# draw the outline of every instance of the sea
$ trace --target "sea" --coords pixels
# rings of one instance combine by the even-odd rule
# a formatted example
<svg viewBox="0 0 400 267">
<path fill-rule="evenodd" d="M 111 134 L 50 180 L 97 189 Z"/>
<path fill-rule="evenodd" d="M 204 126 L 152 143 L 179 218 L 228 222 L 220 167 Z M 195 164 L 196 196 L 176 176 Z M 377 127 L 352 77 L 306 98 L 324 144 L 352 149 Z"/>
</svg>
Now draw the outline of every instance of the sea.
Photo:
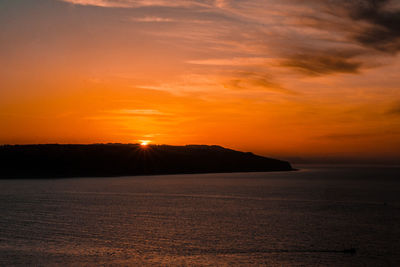
<svg viewBox="0 0 400 267">
<path fill-rule="evenodd" d="M 361 166 L 296 166 L 299 171 L 283 172 L 232 173 L 96 178 L 42 179 L 21 180 L 0 179 L 0 266 L 400 266 L 400 167 Z"/>
</svg>

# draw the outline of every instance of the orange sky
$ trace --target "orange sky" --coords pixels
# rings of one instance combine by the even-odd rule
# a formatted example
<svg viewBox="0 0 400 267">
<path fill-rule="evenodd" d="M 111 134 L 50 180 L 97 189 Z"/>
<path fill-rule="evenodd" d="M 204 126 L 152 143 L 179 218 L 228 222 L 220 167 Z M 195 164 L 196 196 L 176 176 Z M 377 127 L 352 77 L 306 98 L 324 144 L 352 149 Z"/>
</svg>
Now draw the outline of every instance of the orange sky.
<svg viewBox="0 0 400 267">
<path fill-rule="evenodd" d="M 350 1 L 246 0 L 5 0 L 0 3 L 0 144 L 50 143 L 138 142 L 145 139 L 158 144 L 216 144 L 235 149 L 255 152 L 263 155 L 287 158 L 302 157 L 384 158 L 392 162 L 400 159 L 400 60 L 398 54 L 400 47 L 400 3 L 396 0 L 375 1 L 371 0 Z"/>
</svg>

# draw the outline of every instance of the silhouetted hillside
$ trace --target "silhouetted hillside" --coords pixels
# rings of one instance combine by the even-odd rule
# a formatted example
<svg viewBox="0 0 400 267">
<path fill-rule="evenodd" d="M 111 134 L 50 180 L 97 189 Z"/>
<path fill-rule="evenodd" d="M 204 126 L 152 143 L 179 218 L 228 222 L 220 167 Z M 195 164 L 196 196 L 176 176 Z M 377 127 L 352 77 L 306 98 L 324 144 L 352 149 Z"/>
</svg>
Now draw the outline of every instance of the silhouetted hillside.
<svg viewBox="0 0 400 267">
<path fill-rule="evenodd" d="M 82 145 L 18 145 L 12 146 L 8 145 L 0 146 L 0 178 L 42 178 L 65 177 L 89 177 L 164 174 L 231 172 L 276 171 L 283 171 L 294 170 L 288 162 L 263 157 L 252 154 L 232 150 L 217 146 L 194 145 L 182 146 L 150 145 L 145 147 L 137 144 L 104 144 Z"/>
</svg>

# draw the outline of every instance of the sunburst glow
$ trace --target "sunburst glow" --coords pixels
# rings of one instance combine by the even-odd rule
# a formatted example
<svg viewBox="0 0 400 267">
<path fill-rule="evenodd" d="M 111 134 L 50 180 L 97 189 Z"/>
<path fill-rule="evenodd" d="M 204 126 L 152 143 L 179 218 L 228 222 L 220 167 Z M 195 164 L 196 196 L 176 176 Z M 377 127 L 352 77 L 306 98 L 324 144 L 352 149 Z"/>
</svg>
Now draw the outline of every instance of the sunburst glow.
<svg viewBox="0 0 400 267">
<path fill-rule="evenodd" d="M 150 142 L 149 140 L 140 140 L 140 145 L 143 146 L 148 146 Z"/>
</svg>

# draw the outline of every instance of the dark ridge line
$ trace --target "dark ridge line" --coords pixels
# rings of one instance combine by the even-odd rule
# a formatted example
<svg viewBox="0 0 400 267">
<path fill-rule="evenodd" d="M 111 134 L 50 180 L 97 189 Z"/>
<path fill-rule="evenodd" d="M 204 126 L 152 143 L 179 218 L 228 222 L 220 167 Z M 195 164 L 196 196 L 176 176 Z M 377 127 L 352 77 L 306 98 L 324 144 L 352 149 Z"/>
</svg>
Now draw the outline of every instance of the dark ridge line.
<svg viewBox="0 0 400 267">
<path fill-rule="evenodd" d="M 0 146 L 0 179 L 21 179 L 30 178 L 34 179 L 43 178 L 104 177 L 111 177 L 153 175 L 223 173 L 252 172 L 287 171 L 294 171 L 289 162 L 260 156 L 247 152 L 242 152 L 224 148 L 220 146 L 194 145 L 180 146 L 154 145 L 142 146 L 138 144 L 104 144 L 82 145 L 77 144 L 71 145 L 50 144 L 46 145 L 6 145 Z"/>
</svg>

